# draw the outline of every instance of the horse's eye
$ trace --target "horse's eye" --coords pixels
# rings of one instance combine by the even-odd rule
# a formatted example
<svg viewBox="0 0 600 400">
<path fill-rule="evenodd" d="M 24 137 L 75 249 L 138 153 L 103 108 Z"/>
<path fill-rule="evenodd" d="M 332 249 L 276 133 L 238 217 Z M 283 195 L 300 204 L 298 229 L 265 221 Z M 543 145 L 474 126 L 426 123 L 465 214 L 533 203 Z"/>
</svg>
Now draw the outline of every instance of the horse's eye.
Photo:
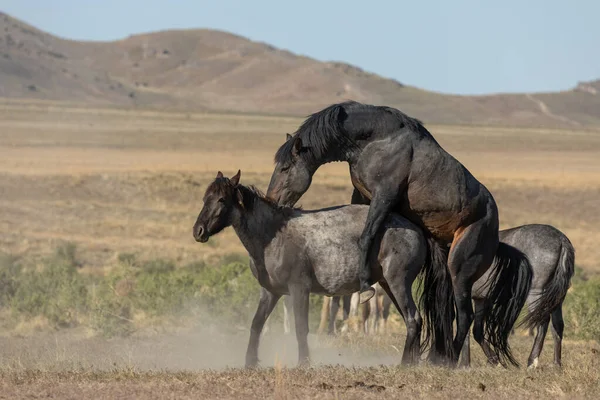
<svg viewBox="0 0 600 400">
<path fill-rule="evenodd" d="M 225 203 L 225 199 L 223 198 L 219 198 L 218 201 L 220 203 Z"/>
<path fill-rule="evenodd" d="M 281 168 L 281 172 L 285 172 L 289 170 L 290 168 L 290 166 L 286 166 Z"/>
</svg>

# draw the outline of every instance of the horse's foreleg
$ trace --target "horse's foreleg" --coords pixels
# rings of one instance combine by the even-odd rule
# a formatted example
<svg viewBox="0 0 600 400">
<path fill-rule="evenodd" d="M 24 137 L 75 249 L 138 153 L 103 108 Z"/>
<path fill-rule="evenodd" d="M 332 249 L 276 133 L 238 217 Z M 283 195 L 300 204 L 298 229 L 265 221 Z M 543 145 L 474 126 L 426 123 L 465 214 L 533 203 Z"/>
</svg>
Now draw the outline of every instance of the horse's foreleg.
<svg viewBox="0 0 600 400">
<path fill-rule="evenodd" d="M 290 287 L 290 294 L 292 298 L 295 320 L 296 335 L 298 343 L 298 351 L 299 353 L 298 366 L 305 366 L 309 365 L 310 361 L 308 343 L 309 324 L 308 323 L 309 301 L 309 288 L 299 285 L 294 285 Z"/>
<path fill-rule="evenodd" d="M 351 300 L 352 295 L 345 295 L 342 297 L 343 309 L 343 321 L 347 321 L 347 318 L 348 320 L 350 314 Z"/>
<path fill-rule="evenodd" d="M 360 303 L 365 303 L 375 294 L 375 290 L 370 284 L 371 275 L 370 266 L 368 262 L 370 252 L 374 240 L 385 219 L 397 202 L 398 187 L 392 185 L 396 190 L 392 193 L 388 193 L 381 191 L 374 193 L 369 209 L 366 222 L 359 240 L 360 258 L 359 266 L 360 294 Z"/>
<path fill-rule="evenodd" d="M 328 325 L 328 334 L 332 336 L 335 332 L 335 324 L 337 315 L 339 308 L 339 306 L 340 296 L 334 296 L 331 298 L 331 302 L 330 311 Z"/>
<path fill-rule="evenodd" d="M 252 367 L 258 365 L 258 349 L 261 333 L 265 323 L 278 301 L 280 296 L 270 292 L 264 288 L 261 288 L 261 294 L 257 310 L 253 319 L 251 327 L 250 339 L 247 349 L 245 367 Z"/>
<path fill-rule="evenodd" d="M 360 326 L 364 335 L 368 335 L 369 333 L 369 328 L 370 316 L 372 312 L 371 307 L 371 301 L 370 301 L 363 304 L 359 305 L 360 314 L 359 312 L 360 318 L 359 317 L 360 322 Z"/>
<path fill-rule="evenodd" d="M 377 294 L 369 300 L 368 305 L 369 312 L 366 318 L 367 324 L 367 334 L 372 335 L 376 334 L 376 330 L 377 326 L 379 309 L 378 304 Z"/>
<path fill-rule="evenodd" d="M 290 296 L 284 296 L 283 310 L 284 312 L 284 322 L 283 320 L 284 328 L 284 334 L 288 335 L 289 334 L 291 330 L 290 323 L 290 312 L 292 312 L 293 304 L 292 304 Z"/>
<path fill-rule="evenodd" d="M 330 307 L 331 301 L 331 297 L 325 296 L 324 295 L 323 300 L 322 307 L 319 326 L 318 329 L 318 334 L 322 334 L 324 333 L 329 321 Z"/>
</svg>

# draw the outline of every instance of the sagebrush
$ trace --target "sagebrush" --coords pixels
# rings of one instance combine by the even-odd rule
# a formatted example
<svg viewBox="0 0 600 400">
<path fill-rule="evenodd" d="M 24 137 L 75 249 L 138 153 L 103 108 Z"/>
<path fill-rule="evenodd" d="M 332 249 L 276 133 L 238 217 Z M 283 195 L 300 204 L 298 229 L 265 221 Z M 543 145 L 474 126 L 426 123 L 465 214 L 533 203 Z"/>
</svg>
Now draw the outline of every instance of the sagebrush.
<svg viewBox="0 0 600 400">
<path fill-rule="evenodd" d="M 258 302 L 260 287 L 249 268 L 247 257 L 230 253 L 211 265 L 201 262 L 181 265 L 169 260 L 140 261 L 134 254 L 121 254 L 113 266 L 101 277 L 79 273 L 80 264 L 76 258 L 76 247 L 69 243 L 57 248 L 53 255 L 45 260 L 43 265 L 28 265 L 25 261 L 6 254 L 0 254 L 0 306 L 13 322 L 41 316 L 47 320 L 52 329 L 80 326 L 86 326 L 105 336 L 121 336 L 131 334 L 147 321 L 157 324 L 175 319 L 200 324 L 218 320 L 235 329 L 249 326 Z M 600 279 L 587 277 L 578 267 L 564 304 L 565 338 L 600 340 Z M 311 330 L 315 332 L 323 299 L 319 296 L 311 296 Z M 271 318 L 276 323 L 282 321 L 282 305 L 278 306 Z M 420 289 L 416 284 L 413 289 L 418 296 Z M 5 328 L 11 324 L 4 321 Z"/>
</svg>

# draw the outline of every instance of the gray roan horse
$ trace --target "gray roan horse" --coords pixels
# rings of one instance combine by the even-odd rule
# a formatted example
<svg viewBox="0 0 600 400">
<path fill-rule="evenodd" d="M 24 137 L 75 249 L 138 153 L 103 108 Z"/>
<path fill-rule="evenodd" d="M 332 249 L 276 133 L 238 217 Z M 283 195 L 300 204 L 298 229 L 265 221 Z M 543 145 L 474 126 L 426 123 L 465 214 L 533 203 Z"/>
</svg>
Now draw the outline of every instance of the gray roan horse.
<svg viewBox="0 0 600 400">
<path fill-rule="evenodd" d="M 376 236 L 387 215 L 393 211 L 405 217 L 423 229 L 425 235 L 434 238 L 439 251 L 447 252 L 445 267 L 425 270 L 423 306 L 426 322 L 426 344 L 433 339 L 434 351 L 430 353 L 430 360 L 455 365 L 473 320 L 471 293 L 473 283 L 484 274 L 496 258 L 500 276 L 491 290 L 489 313 L 485 315 L 486 325 L 490 327 L 488 341 L 496 356 L 516 364 L 510 352 L 508 337 L 527 296 L 531 283 L 531 273 L 527 258 L 515 248 L 498 243 L 499 219 L 497 205 L 491 193 L 457 160 L 442 148 L 421 122 L 391 107 L 368 105 L 350 101 L 332 105 L 309 116 L 299 128 L 276 152 L 274 169 L 266 196 L 283 205 L 294 205 L 309 188 L 313 175 L 322 164 L 338 161 L 348 162 L 354 191 L 351 203 L 370 204 L 357 245 L 359 249 L 360 291 L 365 294 L 365 302 L 373 293 L 371 271 L 367 261 Z M 456 315 L 457 330 L 453 340 L 453 322 Z M 537 314 L 530 314 L 528 318 L 535 320 Z"/>
<path fill-rule="evenodd" d="M 501 241 L 517 248 L 527 256 L 533 269 L 533 280 L 527 303 L 530 312 L 536 312 L 545 316 L 544 322 L 536 326 L 537 332 L 528 361 L 528 367 L 537 367 L 539 357 L 550 321 L 552 321 L 552 331 L 554 339 L 554 362 L 557 366 L 561 367 L 562 340 L 564 325 L 562 314 L 562 304 L 569 288 L 571 279 L 574 273 L 575 251 L 569 239 L 559 230 L 549 225 L 531 224 L 500 231 L 499 235 Z M 475 306 L 475 317 L 473 331 L 473 336 L 481 346 L 490 363 L 495 365 L 498 361 L 490 351 L 484 339 L 484 328 L 483 318 L 485 311 L 485 300 L 489 295 L 489 279 L 493 267 L 473 285 L 473 298 Z M 468 366 L 470 362 L 469 338 L 467 336 L 461 359 L 461 365 Z"/>
<path fill-rule="evenodd" d="M 246 366 L 255 366 L 258 362 L 258 348 L 260 335 L 266 320 L 281 296 L 289 294 L 292 298 L 300 366 L 309 362 L 309 351 L 307 342 L 309 294 L 314 293 L 331 296 L 350 294 L 359 290 L 359 265 L 360 253 L 356 244 L 369 211 L 367 206 L 349 205 L 311 211 L 279 206 L 263 197 L 256 189 L 239 184 L 240 171 L 229 180 L 220 172 L 206 190 L 203 207 L 193 228 L 193 236 L 200 243 L 231 225 L 250 255 L 250 267 L 262 288 L 258 307 L 252 322 L 250 338 L 246 356 Z M 386 291 L 405 320 L 408 332 L 402 359 L 403 364 L 416 363 L 420 356 L 421 317 L 411 294 L 411 285 L 424 265 L 431 261 L 427 249 L 428 245 L 420 229 L 404 218 L 392 214 L 387 217 L 376 239 L 376 251 L 369 260 L 371 275 Z"/>
</svg>

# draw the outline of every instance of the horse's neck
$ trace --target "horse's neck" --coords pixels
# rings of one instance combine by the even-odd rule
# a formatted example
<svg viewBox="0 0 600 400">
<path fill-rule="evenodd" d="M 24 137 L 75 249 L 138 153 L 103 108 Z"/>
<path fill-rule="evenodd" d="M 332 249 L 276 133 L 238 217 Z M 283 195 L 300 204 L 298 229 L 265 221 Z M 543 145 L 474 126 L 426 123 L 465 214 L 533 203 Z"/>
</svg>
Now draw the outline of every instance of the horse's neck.
<svg viewBox="0 0 600 400">
<path fill-rule="evenodd" d="M 285 222 L 285 218 L 280 211 L 269 205 L 263 200 L 256 197 L 250 209 L 238 210 L 232 225 L 241 242 L 249 253 L 255 260 L 259 260 L 263 258 L 264 250 L 274 237 L 281 225 Z"/>
</svg>

